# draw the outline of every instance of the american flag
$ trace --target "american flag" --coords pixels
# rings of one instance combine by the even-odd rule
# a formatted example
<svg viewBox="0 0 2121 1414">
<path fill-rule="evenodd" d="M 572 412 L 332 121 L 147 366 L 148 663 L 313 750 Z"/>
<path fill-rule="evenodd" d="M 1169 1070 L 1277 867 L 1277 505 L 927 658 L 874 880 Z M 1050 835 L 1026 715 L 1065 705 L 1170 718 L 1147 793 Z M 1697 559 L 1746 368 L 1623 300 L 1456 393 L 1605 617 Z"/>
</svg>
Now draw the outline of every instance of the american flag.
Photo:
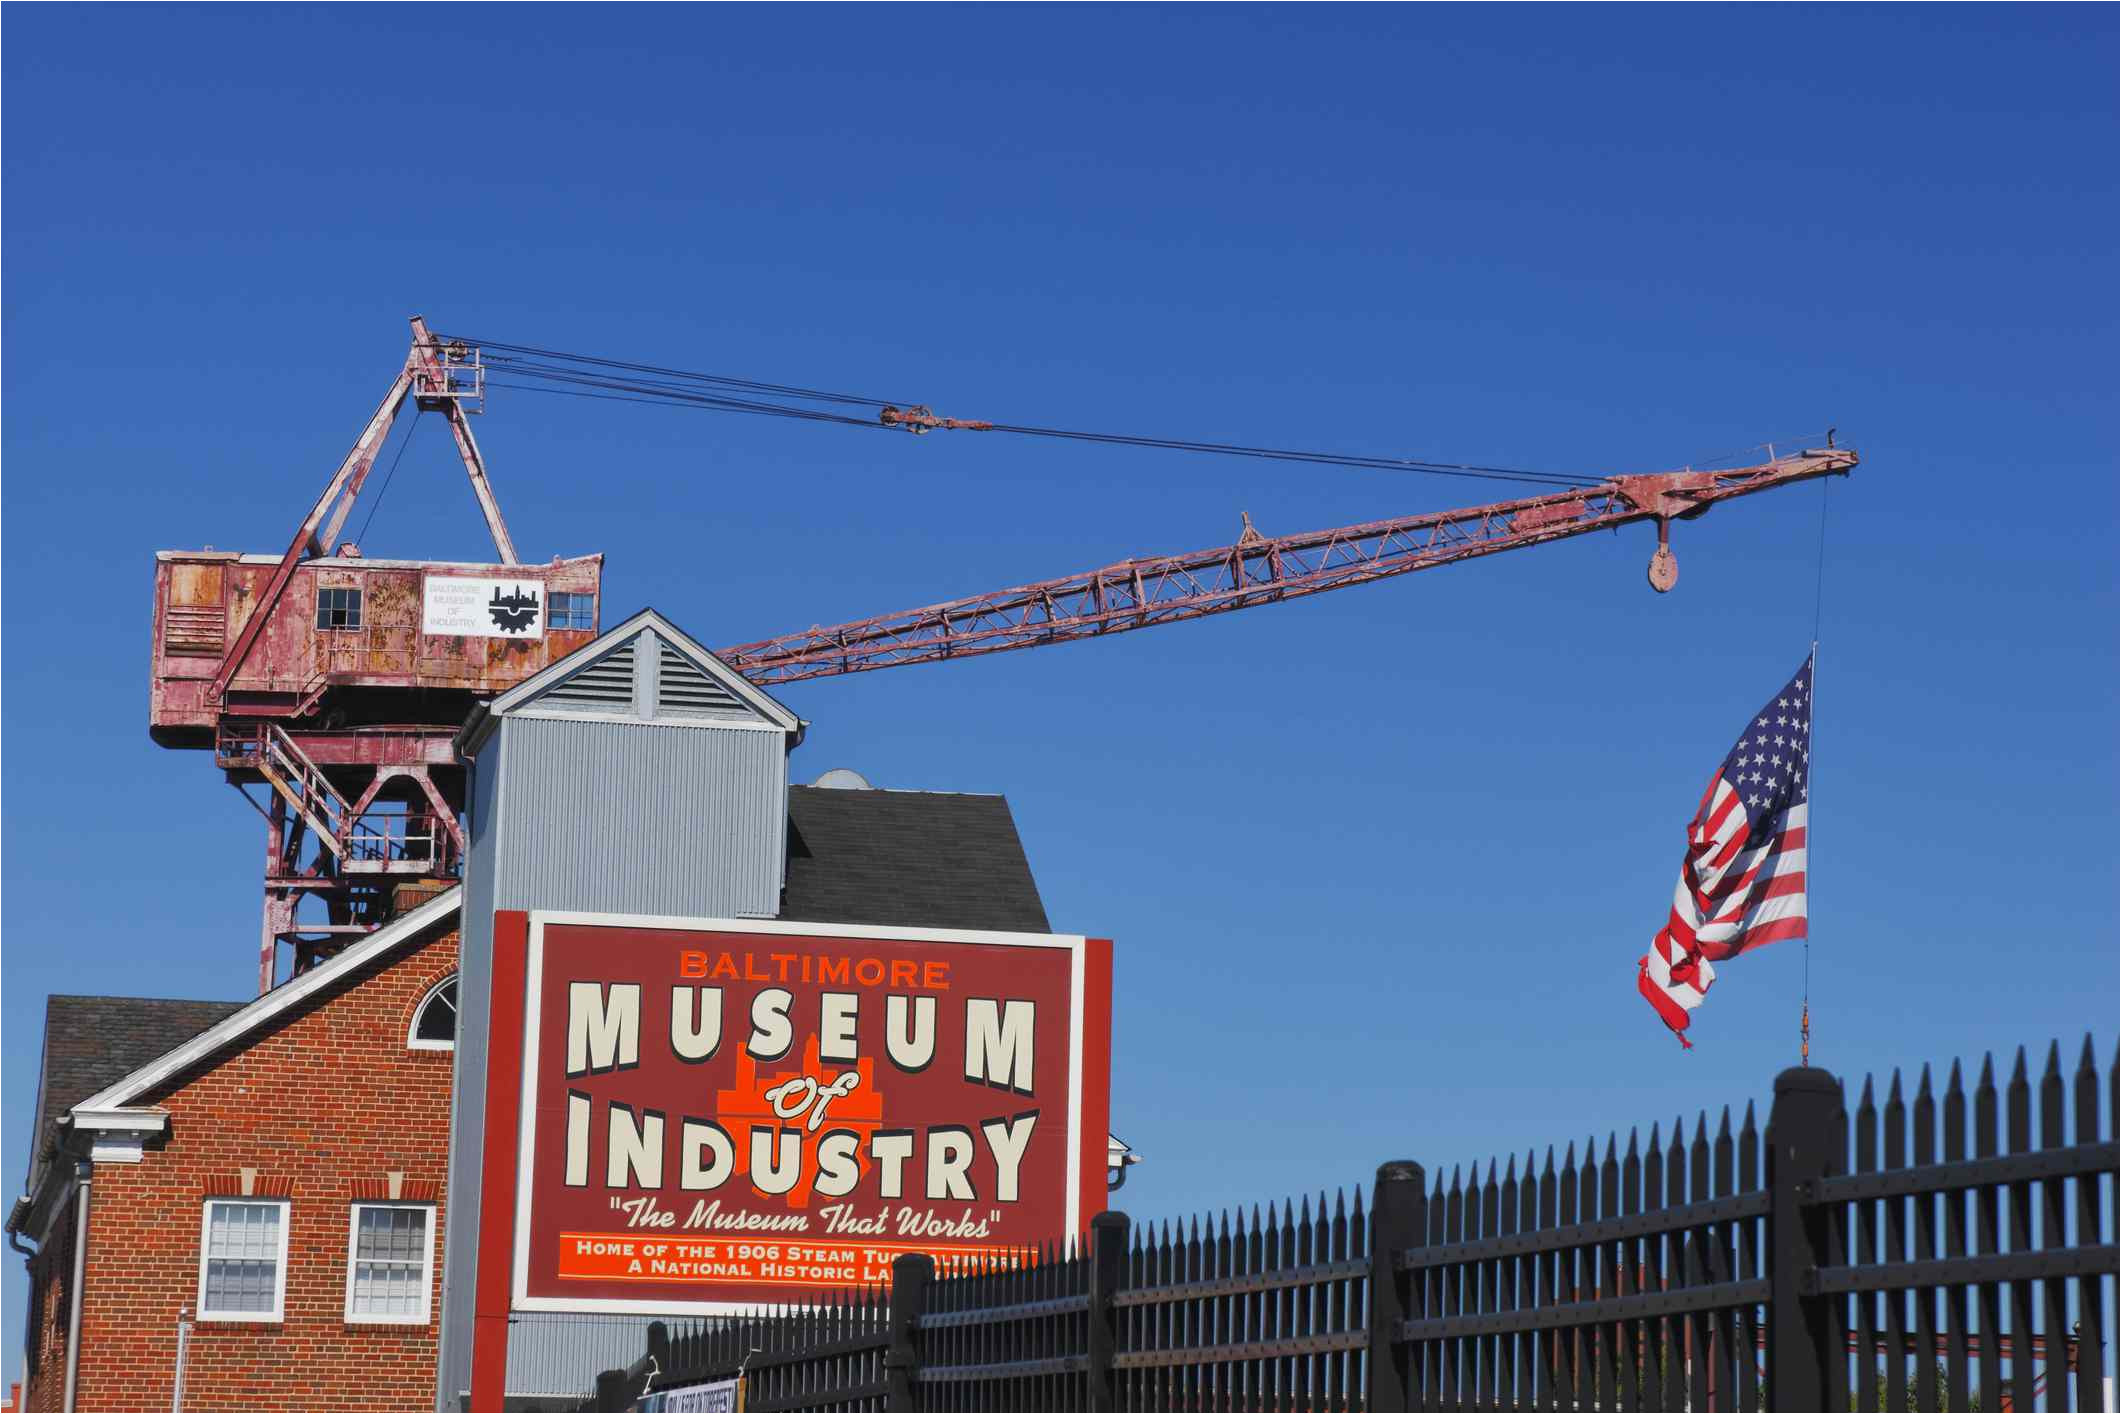
<svg viewBox="0 0 2121 1414">
<path fill-rule="evenodd" d="M 1716 976 L 1714 964 L 1770 943 L 1807 936 L 1806 878 L 1809 759 L 1814 659 L 1809 656 L 1788 684 L 1749 721 L 1712 780 L 1688 829 L 1688 845 L 1668 920 L 1639 964 L 1638 989 L 1685 1046 L 1690 1012 L 1700 1005 Z"/>
</svg>

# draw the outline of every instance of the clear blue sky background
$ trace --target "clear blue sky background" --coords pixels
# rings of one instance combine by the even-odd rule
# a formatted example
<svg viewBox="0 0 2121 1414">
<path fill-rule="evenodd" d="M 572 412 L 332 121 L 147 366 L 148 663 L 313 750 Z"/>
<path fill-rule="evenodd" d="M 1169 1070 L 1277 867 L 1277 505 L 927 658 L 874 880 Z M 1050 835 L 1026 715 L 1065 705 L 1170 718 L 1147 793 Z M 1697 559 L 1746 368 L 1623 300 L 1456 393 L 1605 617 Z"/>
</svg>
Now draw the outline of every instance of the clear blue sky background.
<svg viewBox="0 0 2121 1414">
<path fill-rule="evenodd" d="M 158 750 L 145 736 L 151 553 L 162 546 L 279 550 L 394 373 L 414 311 L 445 330 L 928 402 L 953 415 L 1596 472 L 1650 470 L 1835 423 L 1866 464 L 1830 490 L 1814 804 L 1814 1057 L 1841 1074 L 2114 1028 L 2116 1013 L 2115 13 L 2111 8 L 1030 9 L 100 9 L 22 6 L 5 20 L 5 1173 L 23 1173 L 45 995 L 55 990 L 241 999 L 254 977 L 260 827 L 202 755 Z M 1695 797 L 1745 718 L 1807 651 L 1822 492 L 1814 485 L 1733 505 L 1677 530 L 1678 592 L 1650 593 L 1644 528 L 1259 611 L 1082 646 L 794 687 L 784 700 L 816 724 L 797 773 L 852 765 L 888 787 L 1007 793 L 1056 925 L 1118 942 L 1115 1128 L 1147 1154 L 1124 1206 L 1158 1216 L 1361 1179 L 1390 1156 L 1440 1165 L 1758 1096 L 1794 1057 L 1803 953 L 1790 945 L 1727 967 L 1685 1056 L 1634 993 L 1635 962 L 1663 914 Z M 651 603 L 715 646 L 1235 536 L 1241 509 L 1276 534 L 1485 499 L 1507 487 L 968 436 L 912 436 L 500 394 L 479 426 L 517 542 L 529 556 L 605 551 L 608 619 Z M 480 522 L 445 436 L 428 420 L 363 540 L 371 553 L 482 558 Z M 9 1259 L 7 1341 L 20 1330 L 20 1267 Z"/>
</svg>

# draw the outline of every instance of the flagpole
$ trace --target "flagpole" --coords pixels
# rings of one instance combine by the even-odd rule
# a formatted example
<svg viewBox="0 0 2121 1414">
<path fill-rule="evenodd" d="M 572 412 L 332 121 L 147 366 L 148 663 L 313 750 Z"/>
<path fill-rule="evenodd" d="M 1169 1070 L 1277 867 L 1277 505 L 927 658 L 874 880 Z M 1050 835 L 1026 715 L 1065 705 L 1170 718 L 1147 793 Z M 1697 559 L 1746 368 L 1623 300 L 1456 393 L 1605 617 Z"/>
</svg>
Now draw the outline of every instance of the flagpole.
<svg viewBox="0 0 2121 1414">
<path fill-rule="evenodd" d="M 1810 756 L 1816 736 L 1816 720 L 1818 640 L 1815 636 L 1812 646 L 1811 661 L 1812 681 L 1809 695 L 1810 699 L 1809 717 L 1811 725 L 1806 734 L 1805 759 L 1806 776 L 1805 799 L 1807 808 L 1806 831 L 1806 930 L 1803 955 L 1803 991 L 1800 1028 L 1800 1066 L 1809 1068 L 1810 1023 L 1809 1018 L 1809 975 L 1811 923 L 1812 825 L 1809 806 Z"/>
<path fill-rule="evenodd" d="M 1809 789 L 1811 774 L 1810 755 L 1816 740 L 1817 665 L 1823 610 L 1824 557 L 1828 514 L 1828 478 L 1821 478 L 1821 508 L 1815 564 L 1815 619 L 1811 658 L 1812 684 L 1805 760 L 1806 842 L 1806 927 L 1803 958 L 1803 991 L 1800 1026 L 1800 1065 L 1809 1068 L 1810 1041 L 1809 997 L 1812 896 L 1811 879 L 1813 863 L 1811 841 L 1813 824 L 1810 818 Z M 1827 437 L 1831 446 L 1832 429 Z"/>
</svg>

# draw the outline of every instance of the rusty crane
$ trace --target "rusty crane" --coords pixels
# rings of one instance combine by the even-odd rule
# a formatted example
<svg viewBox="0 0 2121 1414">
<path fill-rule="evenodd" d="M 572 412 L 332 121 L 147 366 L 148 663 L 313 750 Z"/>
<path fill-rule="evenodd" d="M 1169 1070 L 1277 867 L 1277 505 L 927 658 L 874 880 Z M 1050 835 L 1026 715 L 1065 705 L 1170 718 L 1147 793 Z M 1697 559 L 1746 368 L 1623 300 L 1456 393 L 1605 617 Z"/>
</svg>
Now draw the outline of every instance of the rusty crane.
<svg viewBox="0 0 2121 1414">
<path fill-rule="evenodd" d="M 151 736 L 166 747 L 202 749 L 264 817 L 267 835 L 259 988 L 272 987 L 283 945 L 297 972 L 386 920 L 406 899 L 453 881 L 462 857 L 463 773 L 449 740 L 472 704 L 512 687 L 596 636 L 602 555 L 519 563 L 469 425 L 490 383 L 630 401 L 660 401 L 909 431 L 1012 432 L 1319 463 L 1389 467 L 1561 486 L 1517 499 L 1292 535 L 1264 536 L 1247 524 L 1237 542 L 1191 553 L 1129 559 L 1083 573 L 733 646 L 719 656 L 760 686 L 1091 639 L 1279 602 L 1644 521 L 1658 530 L 1648 579 L 1662 593 L 1677 582 L 1669 528 L 1725 501 L 1854 469 L 1858 455 L 1828 442 L 1738 467 L 1591 478 L 1550 476 L 1503 469 L 1078 433 L 938 416 L 927 407 L 437 335 L 415 317 L 410 350 L 388 393 L 282 555 L 164 550 L 157 557 Z M 494 542 L 496 562 L 473 564 L 371 559 L 338 538 L 396 419 L 407 404 L 445 416 Z M 322 904 L 324 919 L 299 917 L 305 898 Z M 519 607 L 542 601 L 542 618 Z"/>
<path fill-rule="evenodd" d="M 295 972 L 386 921 L 405 901 L 455 877 L 462 855 L 463 775 L 450 738 L 474 702 L 499 693 L 594 638 L 602 556 L 593 555 L 528 566 L 519 562 L 467 417 L 480 406 L 485 380 L 475 351 L 438 339 L 415 317 L 409 355 L 355 444 L 280 555 L 203 550 L 157 552 L 150 735 L 161 746 L 212 751 L 214 763 L 265 819 L 266 836 L 259 990 L 272 987 L 280 948 L 290 947 Z M 397 419 L 409 404 L 447 419 L 494 544 L 495 562 L 460 564 L 369 558 L 339 535 Z M 427 622 L 428 584 L 534 584 L 546 604 L 564 596 L 566 619 L 548 618 L 538 632 L 434 632 L 466 625 Z M 300 917 L 305 900 L 321 905 L 323 917 Z"/>
</svg>

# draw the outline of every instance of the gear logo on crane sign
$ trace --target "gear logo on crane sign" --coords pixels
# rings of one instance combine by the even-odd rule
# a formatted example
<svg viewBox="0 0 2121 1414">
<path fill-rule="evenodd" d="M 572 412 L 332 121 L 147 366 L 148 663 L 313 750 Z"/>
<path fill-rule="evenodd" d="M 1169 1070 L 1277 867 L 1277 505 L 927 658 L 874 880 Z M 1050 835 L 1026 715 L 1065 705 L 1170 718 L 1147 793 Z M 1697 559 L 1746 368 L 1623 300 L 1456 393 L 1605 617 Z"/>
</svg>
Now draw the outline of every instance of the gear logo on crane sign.
<svg viewBox="0 0 2121 1414">
<path fill-rule="evenodd" d="M 542 595 L 536 586 L 516 586 L 506 595 L 496 586 L 486 607 L 492 622 L 503 634 L 518 635 L 530 632 L 538 622 L 542 606 Z"/>
</svg>

